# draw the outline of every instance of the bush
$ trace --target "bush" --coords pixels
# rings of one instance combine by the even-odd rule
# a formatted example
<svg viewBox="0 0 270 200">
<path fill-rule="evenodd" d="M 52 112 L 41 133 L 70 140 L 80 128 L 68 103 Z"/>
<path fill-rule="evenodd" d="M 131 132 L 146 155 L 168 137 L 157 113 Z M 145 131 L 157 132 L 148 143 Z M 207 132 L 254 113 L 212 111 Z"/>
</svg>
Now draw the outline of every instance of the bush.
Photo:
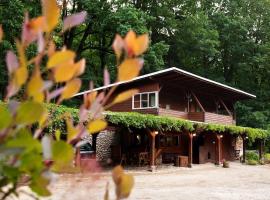
<svg viewBox="0 0 270 200">
<path fill-rule="evenodd" d="M 247 160 L 247 164 L 250 165 L 257 165 L 258 163 L 258 161 L 254 160 L 250 159 L 252 160 Z"/>
<path fill-rule="evenodd" d="M 268 153 L 264 155 L 264 157 L 265 163 L 269 164 L 270 162 L 270 153 Z"/>
<path fill-rule="evenodd" d="M 252 151 L 248 151 L 247 153 L 246 151 L 246 160 L 254 160 L 258 162 L 259 160 L 259 156 L 256 152 Z"/>
</svg>

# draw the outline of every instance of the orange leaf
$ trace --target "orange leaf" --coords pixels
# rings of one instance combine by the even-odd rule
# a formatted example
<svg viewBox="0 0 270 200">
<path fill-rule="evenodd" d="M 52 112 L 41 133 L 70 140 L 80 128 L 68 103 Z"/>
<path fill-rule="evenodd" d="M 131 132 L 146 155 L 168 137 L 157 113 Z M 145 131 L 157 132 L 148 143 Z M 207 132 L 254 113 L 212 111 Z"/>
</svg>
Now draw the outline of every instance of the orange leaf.
<svg viewBox="0 0 270 200">
<path fill-rule="evenodd" d="M 57 4 L 56 0 L 42 0 L 42 9 L 43 15 L 45 18 L 46 28 L 46 32 L 50 32 L 57 26 L 60 15 L 60 10 Z"/>
<path fill-rule="evenodd" d="M 55 52 L 56 47 L 54 42 L 52 41 L 50 41 L 48 47 L 48 56 L 51 57 Z"/>
<path fill-rule="evenodd" d="M 72 61 L 70 62 L 69 62 L 61 64 L 54 68 L 53 73 L 54 71 L 54 78 L 56 82 L 63 82 L 71 80 L 74 76 L 76 72 L 76 64 L 72 63 L 74 62 Z"/>
<path fill-rule="evenodd" d="M 97 96 L 97 91 L 92 91 L 94 92 L 91 92 L 87 95 L 84 96 L 84 106 L 88 109 L 89 109 L 95 100 Z"/>
<path fill-rule="evenodd" d="M 53 54 L 49 59 L 47 63 L 47 68 L 49 68 L 49 69 L 54 67 L 60 64 L 62 64 L 66 62 L 74 59 L 75 57 L 75 53 L 73 51 L 67 50 L 63 50 L 65 51 L 58 51 Z"/>
<path fill-rule="evenodd" d="M 34 100 L 38 102 L 43 102 L 44 98 L 44 95 L 42 90 L 43 86 L 43 81 L 40 72 L 39 68 L 36 68 L 29 82 L 28 83 L 27 88 L 27 92 L 30 97 L 33 97 Z"/>
<path fill-rule="evenodd" d="M 44 16 L 40 16 L 40 17 L 35 18 L 30 21 L 29 24 L 28 24 L 31 29 L 36 33 L 37 33 L 44 30 L 45 23 L 45 19 Z"/>
<path fill-rule="evenodd" d="M 147 50 L 149 41 L 148 34 L 146 34 L 139 36 L 136 40 L 136 42 L 134 46 L 134 53 L 136 56 L 140 55 L 146 51 Z"/>
<path fill-rule="evenodd" d="M 77 93 L 79 92 L 81 85 L 81 80 L 79 79 L 74 79 L 70 81 L 65 85 L 65 86 L 63 91 L 60 97 L 61 100 L 67 99 L 71 97 Z"/>
<path fill-rule="evenodd" d="M 137 89 L 130 89 L 132 90 L 128 90 L 117 95 L 115 99 L 113 100 L 113 104 L 119 103 L 129 99 L 135 94 L 139 92 L 139 90 Z"/>
<path fill-rule="evenodd" d="M 16 42 L 16 46 L 18 51 L 19 57 L 19 67 L 26 68 L 27 68 L 27 63 L 25 55 L 25 50 L 21 43 L 17 40 Z"/>
<path fill-rule="evenodd" d="M 137 59 L 127 59 L 122 63 L 121 64 L 118 68 L 118 81 L 125 81 L 129 80 L 138 76 L 143 64 L 143 60 L 141 59 L 135 58 Z"/>
<path fill-rule="evenodd" d="M 101 119 L 96 119 L 98 120 L 90 121 L 87 126 L 87 127 L 90 134 L 93 134 L 99 132 L 103 130 L 107 127 L 107 122 Z"/>
<path fill-rule="evenodd" d="M 1 23 L 0 25 L 0 43 L 2 41 L 4 34 Z"/>
<path fill-rule="evenodd" d="M 84 73 L 85 69 L 86 61 L 84 58 L 82 59 L 76 63 L 76 71 L 75 76 L 78 76 Z"/>
<path fill-rule="evenodd" d="M 117 185 L 116 192 L 118 197 L 122 199 L 123 198 L 127 198 L 129 196 L 134 185 L 134 177 L 132 175 L 124 174 L 121 177 L 120 183 L 121 184 Z"/>
</svg>

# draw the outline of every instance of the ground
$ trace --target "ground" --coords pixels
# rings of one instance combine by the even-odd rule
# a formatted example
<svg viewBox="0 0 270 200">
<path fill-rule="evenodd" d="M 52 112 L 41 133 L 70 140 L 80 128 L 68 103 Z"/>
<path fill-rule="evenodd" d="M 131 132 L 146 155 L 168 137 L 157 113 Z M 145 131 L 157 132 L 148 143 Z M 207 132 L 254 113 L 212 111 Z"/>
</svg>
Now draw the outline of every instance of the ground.
<svg viewBox="0 0 270 200">
<path fill-rule="evenodd" d="M 175 200 L 187 199 L 190 200 L 209 200 L 213 199 L 218 200 L 238 200 L 242 199 L 249 200 L 270 200 L 270 165 L 253 166 L 243 165 L 239 163 L 230 163 L 230 168 L 223 168 L 210 164 L 194 165 L 193 168 L 186 168 L 168 167 L 160 169 L 153 173 L 140 169 L 128 169 L 127 172 L 133 174 L 135 178 L 135 186 L 129 199 L 134 200 L 152 200 Z M 111 199 L 115 199 L 114 192 L 114 185 L 111 179 L 109 172 L 104 172 L 99 175 L 79 174 L 81 175 L 61 175 L 51 186 L 54 196 L 45 199 L 56 200 L 82 200 L 87 199 L 96 200 L 102 200 L 105 190 L 106 182 L 109 181 L 110 195 Z"/>
</svg>

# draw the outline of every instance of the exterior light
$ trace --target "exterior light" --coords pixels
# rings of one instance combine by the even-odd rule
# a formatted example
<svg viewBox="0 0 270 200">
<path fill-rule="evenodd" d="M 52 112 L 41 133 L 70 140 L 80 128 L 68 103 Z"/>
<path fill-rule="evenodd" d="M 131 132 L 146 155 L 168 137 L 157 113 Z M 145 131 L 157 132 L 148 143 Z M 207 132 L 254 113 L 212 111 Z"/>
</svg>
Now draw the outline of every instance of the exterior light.
<svg viewBox="0 0 270 200">
<path fill-rule="evenodd" d="M 191 134 L 195 137 L 196 135 L 196 133 Z"/>
<path fill-rule="evenodd" d="M 153 132 L 155 133 L 156 136 L 158 133 L 158 131 Z"/>
<path fill-rule="evenodd" d="M 248 136 L 246 136 L 245 139 L 248 139 Z"/>
<path fill-rule="evenodd" d="M 211 142 L 214 144 L 215 144 L 215 141 Z"/>
<path fill-rule="evenodd" d="M 220 138 L 223 138 L 223 135 L 220 135 Z"/>
</svg>

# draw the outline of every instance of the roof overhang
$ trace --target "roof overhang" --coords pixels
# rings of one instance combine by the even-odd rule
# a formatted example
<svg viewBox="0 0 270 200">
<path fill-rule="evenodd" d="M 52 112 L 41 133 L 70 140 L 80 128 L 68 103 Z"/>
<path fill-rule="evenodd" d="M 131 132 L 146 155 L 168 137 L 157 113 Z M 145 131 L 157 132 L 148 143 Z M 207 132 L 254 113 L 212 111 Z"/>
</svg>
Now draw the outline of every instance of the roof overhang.
<svg viewBox="0 0 270 200">
<path fill-rule="evenodd" d="M 166 80 L 166 75 L 172 74 L 176 75 L 174 81 L 176 81 L 180 82 L 181 80 L 179 77 L 180 76 L 189 78 L 191 80 L 197 81 L 198 84 L 203 84 L 207 87 L 210 87 L 223 89 L 224 92 L 231 92 L 231 94 L 233 94 L 237 95 L 238 99 L 247 99 L 256 98 L 256 96 L 254 95 L 239 89 L 234 88 L 230 86 L 208 79 L 186 71 L 175 67 L 171 67 L 173 68 L 170 68 L 151 73 L 134 78 L 128 81 L 118 82 L 105 86 L 93 89 L 94 90 L 89 90 L 82 92 L 79 93 L 73 96 L 78 96 L 89 93 L 93 91 L 97 91 L 106 89 L 112 87 L 130 83 L 132 82 L 136 82 L 148 79 L 154 79 L 158 81 L 160 77 L 165 77 Z M 167 81 L 171 81 L 171 77 L 170 79 Z M 178 78 L 177 77 L 178 74 Z"/>
</svg>

